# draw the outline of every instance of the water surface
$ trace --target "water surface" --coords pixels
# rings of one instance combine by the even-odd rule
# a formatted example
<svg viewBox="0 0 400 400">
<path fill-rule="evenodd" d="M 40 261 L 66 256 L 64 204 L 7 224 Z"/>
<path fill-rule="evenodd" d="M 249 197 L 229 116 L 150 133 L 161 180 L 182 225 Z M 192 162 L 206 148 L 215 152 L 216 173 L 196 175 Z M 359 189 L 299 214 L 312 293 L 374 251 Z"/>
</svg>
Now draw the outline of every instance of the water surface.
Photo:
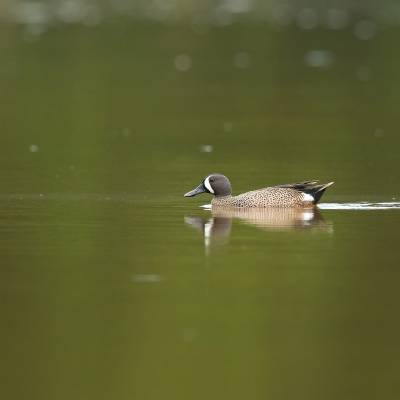
<svg viewBox="0 0 400 400">
<path fill-rule="evenodd" d="M 398 29 L 383 29 L 371 40 L 358 40 L 352 29 L 336 31 L 273 30 L 261 24 L 214 28 L 201 36 L 189 28 L 116 22 L 96 27 L 61 26 L 33 38 L 20 28 L 1 26 L 0 47 L 1 122 L 0 267 L 2 383 L 3 399 L 267 399 L 397 399 L 399 395 L 399 235 L 400 213 L 398 109 L 399 95 Z M 216 215 L 199 207 L 211 200 L 206 196 L 186 200 L 182 196 L 207 174 L 218 171 L 230 176 L 235 193 L 270 185 L 309 179 L 337 182 L 325 194 L 319 211 L 309 214 Z M 306 53 L 329 50 L 332 63 L 323 67 L 308 66 Z M 188 54 L 193 62 L 185 72 L 176 67 L 176 56 Z M 252 61 L 239 69 L 233 61 L 244 51 Z M 359 77 L 360 67 L 371 73 Z"/>
</svg>

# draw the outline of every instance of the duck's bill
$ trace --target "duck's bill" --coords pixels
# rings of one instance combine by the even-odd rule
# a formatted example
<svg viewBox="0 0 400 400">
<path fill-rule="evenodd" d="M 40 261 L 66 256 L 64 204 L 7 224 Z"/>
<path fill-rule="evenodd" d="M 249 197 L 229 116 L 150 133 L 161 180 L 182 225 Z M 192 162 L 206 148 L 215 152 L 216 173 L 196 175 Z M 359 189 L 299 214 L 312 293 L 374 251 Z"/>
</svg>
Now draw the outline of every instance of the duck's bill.
<svg viewBox="0 0 400 400">
<path fill-rule="evenodd" d="M 185 194 L 184 197 L 192 197 L 202 193 L 207 192 L 207 190 L 202 182 L 200 185 L 191 191 Z"/>
</svg>

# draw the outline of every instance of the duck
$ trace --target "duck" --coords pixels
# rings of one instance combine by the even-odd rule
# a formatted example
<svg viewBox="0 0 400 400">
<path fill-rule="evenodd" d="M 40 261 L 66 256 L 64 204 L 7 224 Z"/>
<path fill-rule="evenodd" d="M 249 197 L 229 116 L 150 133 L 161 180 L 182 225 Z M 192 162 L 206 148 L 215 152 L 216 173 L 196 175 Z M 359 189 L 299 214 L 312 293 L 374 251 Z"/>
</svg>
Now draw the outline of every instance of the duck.
<svg viewBox="0 0 400 400">
<path fill-rule="evenodd" d="M 214 173 L 205 177 L 201 183 L 194 189 L 184 194 L 184 197 L 192 197 L 204 193 L 208 193 L 214 195 L 211 205 L 214 207 L 255 208 L 253 207 L 264 208 L 270 207 L 289 208 L 314 208 L 327 188 L 334 184 L 333 182 L 318 185 L 318 181 L 307 181 L 267 187 L 243 193 L 236 196 L 232 196 L 232 189 L 230 181 L 224 174 Z"/>
</svg>

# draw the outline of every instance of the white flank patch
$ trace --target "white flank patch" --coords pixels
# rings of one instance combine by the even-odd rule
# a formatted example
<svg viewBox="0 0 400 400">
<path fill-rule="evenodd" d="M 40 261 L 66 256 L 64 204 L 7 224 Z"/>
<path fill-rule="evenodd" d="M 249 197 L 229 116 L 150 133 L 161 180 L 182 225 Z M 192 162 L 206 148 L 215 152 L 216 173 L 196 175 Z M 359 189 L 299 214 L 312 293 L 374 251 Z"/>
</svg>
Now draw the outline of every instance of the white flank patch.
<svg viewBox="0 0 400 400">
<path fill-rule="evenodd" d="M 303 193 L 303 200 L 309 202 L 313 202 L 315 200 L 313 196 L 309 194 L 305 193 Z"/>
<path fill-rule="evenodd" d="M 205 186 L 209 191 L 210 193 L 214 194 L 214 190 L 213 190 L 209 181 L 210 176 L 208 176 L 205 180 L 204 182 Z"/>
</svg>

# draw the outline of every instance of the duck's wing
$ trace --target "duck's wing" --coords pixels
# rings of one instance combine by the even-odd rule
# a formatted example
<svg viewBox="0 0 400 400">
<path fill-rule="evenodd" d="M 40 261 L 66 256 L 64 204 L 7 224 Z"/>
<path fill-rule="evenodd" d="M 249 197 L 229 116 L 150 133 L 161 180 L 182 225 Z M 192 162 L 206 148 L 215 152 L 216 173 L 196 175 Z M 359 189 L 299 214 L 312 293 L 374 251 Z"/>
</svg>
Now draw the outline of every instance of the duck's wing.
<svg viewBox="0 0 400 400">
<path fill-rule="evenodd" d="M 289 188 L 301 191 L 317 184 L 319 182 L 317 181 L 303 181 L 303 182 L 284 184 L 278 185 L 274 187 L 285 188 Z"/>
<path fill-rule="evenodd" d="M 316 204 L 320 199 L 326 189 L 330 186 L 334 184 L 334 182 L 330 182 L 325 184 L 318 184 L 318 181 L 306 181 L 297 183 L 289 184 L 285 184 L 276 186 L 276 187 L 293 189 L 298 191 L 304 193 L 311 195 L 314 199 L 313 203 Z"/>
</svg>

